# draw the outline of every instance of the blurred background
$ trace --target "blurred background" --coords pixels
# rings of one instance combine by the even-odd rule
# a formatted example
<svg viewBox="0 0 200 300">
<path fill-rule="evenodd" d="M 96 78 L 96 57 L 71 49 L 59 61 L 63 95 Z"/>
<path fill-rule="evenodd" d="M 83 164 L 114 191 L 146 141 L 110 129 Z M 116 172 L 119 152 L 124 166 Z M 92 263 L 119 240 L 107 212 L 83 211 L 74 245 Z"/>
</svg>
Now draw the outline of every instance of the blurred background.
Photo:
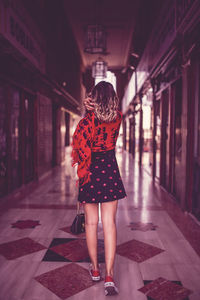
<svg viewBox="0 0 200 300">
<path fill-rule="evenodd" d="M 69 157 L 71 138 L 77 123 L 84 114 L 83 100 L 85 96 L 98 81 L 105 80 L 111 82 L 116 90 L 120 100 L 120 108 L 123 114 L 123 121 L 118 142 L 118 151 L 126 151 L 132 155 L 135 161 L 147 171 L 152 178 L 174 197 L 181 208 L 200 220 L 200 86 L 199 78 L 200 70 L 200 2 L 196 0 L 168 0 L 164 1 L 156 0 L 107 0 L 59 0 L 0 0 L 0 196 L 3 198 L 23 195 L 36 182 L 47 175 L 53 168 L 62 164 Z"/>
</svg>

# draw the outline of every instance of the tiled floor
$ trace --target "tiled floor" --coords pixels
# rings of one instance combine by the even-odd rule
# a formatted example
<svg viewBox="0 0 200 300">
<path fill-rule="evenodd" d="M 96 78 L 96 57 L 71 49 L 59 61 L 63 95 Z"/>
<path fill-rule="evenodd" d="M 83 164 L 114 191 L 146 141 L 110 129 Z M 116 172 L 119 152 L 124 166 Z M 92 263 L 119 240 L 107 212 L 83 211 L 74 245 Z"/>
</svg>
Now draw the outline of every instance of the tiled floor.
<svg viewBox="0 0 200 300">
<path fill-rule="evenodd" d="M 77 300 L 90 299 L 101 300 L 109 297 L 104 296 L 103 281 L 105 267 L 103 233 L 101 222 L 99 225 L 98 236 L 98 244 L 99 260 L 102 272 L 102 281 L 95 283 L 91 281 L 88 271 L 89 258 L 86 245 L 85 234 L 77 236 L 71 234 L 69 228 L 76 214 L 76 208 L 77 190 L 75 186 L 76 179 L 68 161 L 61 167 L 54 170 L 52 175 L 34 190 L 30 195 L 19 202 L 13 201 L 0 216 L 0 300 L 55 300 L 62 299 Z M 181 212 L 179 208 L 169 196 L 158 185 L 153 183 L 148 174 L 137 166 L 130 155 L 125 152 L 117 152 L 117 158 L 128 197 L 119 201 L 117 216 L 118 235 L 117 240 L 117 251 L 115 263 L 115 280 L 120 292 L 114 299 L 157 300 L 179 300 L 183 299 L 200 300 L 200 228 L 189 216 Z"/>
</svg>

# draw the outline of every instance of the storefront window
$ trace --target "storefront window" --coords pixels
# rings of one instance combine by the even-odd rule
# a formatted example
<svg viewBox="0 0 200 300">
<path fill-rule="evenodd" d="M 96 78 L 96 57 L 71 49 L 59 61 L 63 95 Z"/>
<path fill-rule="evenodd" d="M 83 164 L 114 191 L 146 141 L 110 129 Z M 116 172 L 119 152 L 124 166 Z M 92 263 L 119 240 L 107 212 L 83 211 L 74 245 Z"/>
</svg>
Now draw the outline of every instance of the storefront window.
<svg viewBox="0 0 200 300">
<path fill-rule="evenodd" d="M 7 159 L 6 154 L 7 150 L 6 139 L 6 103 L 4 95 L 4 87 L 3 87 L 0 82 L 0 196 L 4 195 L 6 192 L 6 185 L 7 165 Z"/>
<path fill-rule="evenodd" d="M 195 83 L 192 87 L 195 94 L 196 95 L 195 100 L 195 131 L 194 133 L 195 139 L 194 150 L 195 148 L 194 155 L 194 162 L 193 177 L 193 181 L 192 202 L 192 213 L 194 214 L 198 221 L 200 221 L 200 87 L 199 83 L 200 75 L 200 61 L 199 58 L 197 62 L 196 60 L 193 66 L 193 71 L 195 75 L 195 81 L 192 81 Z"/>
<path fill-rule="evenodd" d="M 182 112 L 182 91 L 181 80 L 179 80 L 176 87 L 176 91 L 175 114 L 175 154 L 176 160 L 180 162 L 181 161 L 182 147 L 182 126 L 181 122 Z"/>
<path fill-rule="evenodd" d="M 138 104 L 135 109 L 135 110 L 139 112 L 136 113 L 135 116 L 135 157 L 136 161 L 140 162 L 139 161 L 139 146 L 140 130 L 140 112 L 137 110 L 139 110 L 140 107 L 139 104 Z"/>
<path fill-rule="evenodd" d="M 10 88 L 10 93 L 11 97 L 10 99 L 11 103 L 10 108 L 11 106 L 11 118 L 10 123 L 11 121 L 10 129 L 11 133 L 11 189 L 14 189 L 20 186 L 21 181 L 20 170 L 20 151 L 19 146 L 20 130 L 19 126 L 20 110 L 20 98 L 19 91 L 13 88 Z"/>
<path fill-rule="evenodd" d="M 156 175 L 159 179 L 160 175 L 160 149 L 161 133 L 161 123 L 160 116 L 157 116 L 157 127 L 156 142 Z"/>
<path fill-rule="evenodd" d="M 25 182 L 27 183 L 33 179 L 34 177 L 34 108 L 32 96 L 26 95 L 24 101 L 25 109 L 24 114 L 24 118 L 25 138 L 25 142 L 24 140 L 25 146 Z"/>
<path fill-rule="evenodd" d="M 130 148 L 129 150 L 130 141 L 129 143 L 130 135 L 130 123 L 128 117 L 126 120 L 126 151 L 127 149 L 129 152 Z"/>
<path fill-rule="evenodd" d="M 198 94 L 199 96 L 199 97 L 198 101 L 199 99 L 198 104 L 198 127 L 197 131 L 198 137 L 197 154 L 198 158 L 200 158 L 200 90 Z M 200 71 L 199 72 L 200 74 Z"/>
<path fill-rule="evenodd" d="M 156 171 L 156 177 L 160 178 L 160 151 L 161 135 L 161 126 L 160 109 L 160 100 L 157 100 L 156 103 L 155 107 L 156 113 L 156 133 L 155 137 L 156 143 L 156 167 L 155 165 Z"/>
<path fill-rule="evenodd" d="M 161 99 L 161 137 L 160 156 L 161 154 L 160 163 L 160 184 L 167 189 L 169 189 L 169 168 L 170 160 L 169 155 L 170 157 L 169 150 L 169 139 L 170 135 L 169 120 L 169 89 L 167 88 L 162 92 Z"/>
<path fill-rule="evenodd" d="M 151 159 L 150 161 L 151 155 L 151 145 L 152 137 L 151 132 L 152 134 L 151 123 L 151 106 L 149 105 L 143 105 L 143 135 L 144 139 L 143 150 L 143 158 L 142 163 L 143 161 L 143 167 L 145 167 L 145 169 L 151 173 Z"/>
<path fill-rule="evenodd" d="M 180 201 L 181 197 L 183 183 L 182 179 L 182 175 L 183 169 L 181 160 L 182 158 L 182 121 L 181 123 L 182 117 L 182 80 L 181 78 L 177 80 L 176 81 L 172 86 L 172 94 L 175 112 L 174 110 L 174 134 L 173 132 L 174 140 L 174 148 L 172 154 L 172 156 L 174 151 L 174 156 L 171 162 L 172 163 L 171 168 L 172 172 L 172 186 L 171 190 L 172 192 L 175 196 L 177 201 Z"/>
</svg>

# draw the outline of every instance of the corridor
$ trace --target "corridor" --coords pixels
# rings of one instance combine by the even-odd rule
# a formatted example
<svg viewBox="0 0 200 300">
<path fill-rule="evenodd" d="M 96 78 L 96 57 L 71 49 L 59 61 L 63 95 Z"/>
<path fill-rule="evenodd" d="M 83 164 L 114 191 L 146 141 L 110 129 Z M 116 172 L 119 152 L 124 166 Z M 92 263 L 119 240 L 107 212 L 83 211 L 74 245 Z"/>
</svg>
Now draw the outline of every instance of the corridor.
<svg viewBox="0 0 200 300">
<path fill-rule="evenodd" d="M 57 300 L 61 299 L 78 300 L 90 299 L 100 300 L 105 299 L 103 286 L 104 270 L 104 256 L 103 231 L 100 221 L 98 232 L 98 242 L 99 260 L 102 272 L 102 280 L 98 283 L 92 283 L 88 270 L 89 260 L 84 233 L 78 236 L 71 234 L 69 228 L 76 214 L 76 205 L 77 193 L 75 172 L 70 165 L 69 148 L 67 158 L 62 165 L 52 169 L 51 175 L 39 181 L 37 187 L 27 196 L 21 200 L 5 202 L 0 218 L 0 300 Z M 117 252 L 115 262 L 114 277 L 120 293 L 114 299 L 140 300 L 151 299 L 179 300 L 184 299 L 200 300 L 200 247 L 199 243 L 200 229 L 190 216 L 183 213 L 173 198 L 160 187 L 156 182 L 154 183 L 148 173 L 141 168 L 134 161 L 131 154 L 118 148 L 117 153 L 117 158 L 120 170 L 127 194 L 127 198 L 119 200 L 117 216 Z"/>
</svg>

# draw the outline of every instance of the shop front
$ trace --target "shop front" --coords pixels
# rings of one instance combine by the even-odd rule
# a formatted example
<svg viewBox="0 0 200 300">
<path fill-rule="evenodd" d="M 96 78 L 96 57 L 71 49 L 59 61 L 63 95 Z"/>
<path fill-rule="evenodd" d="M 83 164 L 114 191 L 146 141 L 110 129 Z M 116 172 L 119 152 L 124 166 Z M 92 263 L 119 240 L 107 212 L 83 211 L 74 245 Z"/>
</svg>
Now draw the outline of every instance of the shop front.
<svg viewBox="0 0 200 300">
<path fill-rule="evenodd" d="M 80 114 L 80 104 L 65 88 L 66 82 L 63 80 L 59 81 L 56 76 L 56 72 L 47 74 L 47 70 L 52 70 L 56 66 L 60 64 L 64 57 L 60 57 L 59 64 L 51 60 L 47 60 L 46 56 L 47 36 L 43 36 L 44 32 L 39 29 L 38 25 L 30 16 L 29 12 L 24 6 L 22 0 L 16 1 L 13 0 L 9 1 L 0 1 L 0 76 L 0 196 L 6 199 L 10 197 L 22 197 L 36 185 L 41 180 L 51 173 L 52 168 L 64 162 L 66 157 L 66 148 L 70 143 L 71 135 L 70 131 L 71 119 L 78 119 Z M 80 81 L 80 71 L 78 73 L 76 82 Z M 54 42 L 52 39 L 50 44 Z M 60 75 L 60 68 L 58 72 Z"/>
<path fill-rule="evenodd" d="M 133 104 L 139 95 L 142 110 L 136 117 L 135 135 L 139 140 L 139 147 L 137 152 L 139 156 L 138 162 L 152 175 L 152 179 L 156 181 L 173 196 L 174 200 L 178 202 L 181 208 L 193 214 L 200 220 L 200 124 L 200 74 L 200 42 L 199 38 L 200 26 L 199 18 L 200 10 L 200 2 L 197 0 L 189 1 L 166 1 L 166 2 L 152 31 L 143 54 L 126 90 L 123 101 L 125 105 Z M 147 94 L 147 90 L 153 88 L 152 98 L 150 102 L 147 115 L 145 111 L 145 105 Z M 150 123 L 147 129 L 145 122 L 148 116 Z M 134 81 L 136 86 L 131 90 Z M 123 111 L 129 111 L 128 108 Z"/>
<path fill-rule="evenodd" d="M 187 127 L 189 138 L 188 136 L 187 149 L 187 175 L 185 186 L 186 184 L 186 194 L 185 201 L 188 211 L 191 213 L 200 221 L 200 58 L 200 43 L 199 43 L 190 58 L 190 64 L 187 69 L 187 77 L 186 77 L 188 89 L 188 102 Z"/>
<path fill-rule="evenodd" d="M 18 188 L 23 184 L 26 184 L 33 180 L 35 176 L 34 162 L 35 154 L 35 147 L 34 130 L 35 122 L 34 118 L 35 114 L 35 98 L 33 94 L 28 93 L 28 92 L 1 79 L 0 82 L 0 123 L 1 133 L 0 150 L 1 148 L 0 155 L 0 197 Z"/>
</svg>

